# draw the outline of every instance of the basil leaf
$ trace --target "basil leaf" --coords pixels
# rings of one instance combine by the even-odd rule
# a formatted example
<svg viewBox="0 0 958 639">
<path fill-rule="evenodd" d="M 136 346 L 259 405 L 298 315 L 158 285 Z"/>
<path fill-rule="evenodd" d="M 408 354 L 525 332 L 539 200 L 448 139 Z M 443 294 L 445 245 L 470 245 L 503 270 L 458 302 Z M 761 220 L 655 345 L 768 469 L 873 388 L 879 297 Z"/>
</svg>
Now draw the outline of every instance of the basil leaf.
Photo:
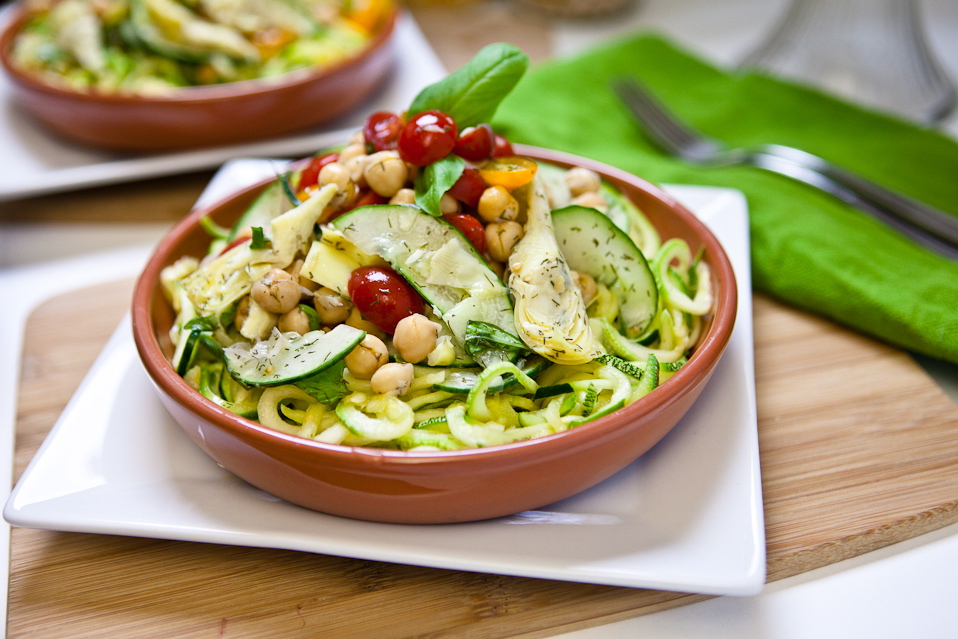
<svg viewBox="0 0 958 639">
<path fill-rule="evenodd" d="M 468 354 L 477 362 L 484 367 L 503 361 L 515 362 L 520 355 L 529 352 L 524 343 L 515 336 L 491 324 L 484 322 L 471 320 L 467 322 L 464 340 L 464 347 Z"/>
<path fill-rule="evenodd" d="M 268 248 L 272 245 L 269 239 L 264 234 L 262 227 L 252 227 L 252 238 L 250 246 L 250 250 L 256 250 Z"/>
<path fill-rule="evenodd" d="M 297 380 L 293 384 L 301 389 L 321 403 L 331 405 L 349 393 L 343 375 L 345 364 L 341 359 L 327 368 L 309 377 Z"/>
<path fill-rule="evenodd" d="M 439 110 L 451 116 L 456 122 L 459 130 L 491 121 L 501 101 L 515 86 L 529 66 L 528 56 L 515 46 L 504 43 L 494 43 L 480 50 L 472 60 L 440 81 L 423 89 L 413 101 L 408 111 L 409 116 L 428 110 Z"/>
<path fill-rule="evenodd" d="M 415 182 L 415 196 L 416 204 L 426 212 L 435 217 L 441 217 L 440 202 L 442 197 L 455 183 L 461 175 L 465 167 L 465 161 L 455 154 L 451 154 L 425 167 L 419 174 Z"/>
</svg>

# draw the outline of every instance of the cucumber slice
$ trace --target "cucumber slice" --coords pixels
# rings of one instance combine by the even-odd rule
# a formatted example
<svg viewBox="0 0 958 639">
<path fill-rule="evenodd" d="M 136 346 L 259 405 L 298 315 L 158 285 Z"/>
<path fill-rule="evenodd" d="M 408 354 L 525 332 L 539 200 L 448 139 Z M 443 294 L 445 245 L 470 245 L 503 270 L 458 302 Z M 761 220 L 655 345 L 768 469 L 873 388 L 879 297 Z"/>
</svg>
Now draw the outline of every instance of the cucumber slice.
<svg viewBox="0 0 958 639">
<path fill-rule="evenodd" d="M 650 258 L 655 254 L 661 242 L 660 236 L 657 230 L 635 204 L 620 191 L 607 183 L 602 184 L 602 193 L 608 203 L 608 216 L 616 223 L 618 227 L 624 230 L 639 250 L 646 256 Z"/>
<path fill-rule="evenodd" d="M 346 356 L 365 336 L 366 332 L 343 324 L 326 333 L 322 331 L 312 331 L 300 336 L 294 333 L 281 334 L 277 329 L 266 341 L 260 342 L 251 348 L 243 342 L 224 349 L 228 371 L 239 381 L 249 386 L 271 386 L 288 383 L 316 374 Z"/>
<path fill-rule="evenodd" d="M 378 205 L 360 207 L 334 220 L 331 225 L 363 252 L 380 256 L 417 289 L 448 326 L 459 343 L 464 345 L 467 323 L 471 320 L 489 323 L 514 336 L 516 331 L 512 305 L 507 288 L 463 235 L 453 226 L 444 220 L 431 216 L 417 207 L 400 205 Z"/>
<path fill-rule="evenodd" d="M 554 211 L 552 215 L 555 234 L 564 257 L 572 269 L 589 275 L 612 291 L 619 303 L 621 321 L 627 337 L 632 338 L 643 334 L 655 315 L 658 303 L 658 291 L 655 279 L 645 257 L 628 236 L 607 217 L 595 209 L 573 205 Z"/>
<path fill-rule="evenodd" d="M 294 205 L 287 196 L 280 179 L 269 184 L 266 188 L 246 211 L 242 215 L 232 228 L 228 237 L 228 241 L 234 240 L 242 230 L 254 227 L 269 228 L 273 219 L 292 209 Z"/>
</svg>

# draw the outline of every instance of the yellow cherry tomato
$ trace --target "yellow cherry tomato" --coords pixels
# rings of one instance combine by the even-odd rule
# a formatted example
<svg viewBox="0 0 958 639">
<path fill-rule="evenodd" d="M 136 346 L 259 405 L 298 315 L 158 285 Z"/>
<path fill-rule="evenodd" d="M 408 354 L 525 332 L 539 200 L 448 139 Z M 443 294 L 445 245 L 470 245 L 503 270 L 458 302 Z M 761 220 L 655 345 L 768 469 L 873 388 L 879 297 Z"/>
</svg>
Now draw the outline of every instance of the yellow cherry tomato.
<svg viewBox="0 0 958 639">
<path fill-rule="evenodd" d="M 500 186 L 510 191 L 525 185 L 532 181 L 537 171 L 537 165 L 534 161 L 521 157 L 501 157 L 491 159 L 479 167 L 479 174 L 488 186 Z"/>
<path fill-rule="evenodd" d="M 391 0 L 356 0 L 348 4 L 349 9 L 344 16 L 351 23 L 367 34 L 373 33 L 393 10 L 393 6 Z"/>
</svg>

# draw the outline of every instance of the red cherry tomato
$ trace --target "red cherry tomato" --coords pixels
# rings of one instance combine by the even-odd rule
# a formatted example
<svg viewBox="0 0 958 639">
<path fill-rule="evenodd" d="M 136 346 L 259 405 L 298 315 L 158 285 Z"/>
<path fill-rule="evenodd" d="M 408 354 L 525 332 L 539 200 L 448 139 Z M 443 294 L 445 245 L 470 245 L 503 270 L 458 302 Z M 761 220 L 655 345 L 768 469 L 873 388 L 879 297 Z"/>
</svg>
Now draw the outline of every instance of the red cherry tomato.
<svg viewBox="0 0 958 639">
<path fill-rule="evenodd" d="M 236 238 L 223 247 L 220 251 L 218 255 L 222 255 L 239 245 L 248 242 L 252 240 L 251 236 L 247 235 L 245 236 L 241 236 Z"/>
<path fill-rule="evenodd" d="M 484 228 L 479 220 L 471 215 L 463 213 L 452 214 L 444 215 L 443 218 L 457 228 L 476 249 L 481 254 L 485 253 L 486 243 L 486 238 Z"/>
<path fill-rule="evenodd" d="M 492 128 L 489 124 L 481 124 L 475 127 L 470 127 L 463 130 L 459 136 L 454 149 L 455 154 L 469 161 L 480 162 L 487 159 L 491 156 L 494 146 L 494 134 Z"/>
<path fill-rule="evenodd" d="M 511 143 L 505 137 L 495 133 L 494 146 L 492 153 L 492 157 L 500 157 L 513 156 L 514 154 Z"/>
<path fill-rule="evenodd" d="M 363 129 L 365 141 L 373 146 L 376 151 L 391 150 L 396 148 L 400 132 L 403 126 L 402 120 L 397 114 L 384 111 L 380 111 L 372 114 L 366 119 Z"/>
<path fill-rule="evenodd" d="M 425 166 L 445 157 L 454 149 L 457 138 L 457 127 L 453 119 L 448 115 L 440 111 L 433 110 L 420 113 L 412 117 L 404 126 L 399 135 L 397 148 L 403 160 L 420 167 Z"/>
<path fill-rule="evenodd" d="M 448 193 L 461 202 L 473 208 L 477 207 L 486 185 L 478 170 L 471 168 L 466 168 L 454 184 L 449 190 Z"/>
<path fill-rule="evenodd" d="M 424 307 L 423 302 L 417 291 L 401 276 L 391 269 L 384 267 L 368 266 L 355 269 L 347 282 L 347 290 L 352 301 L 359 310 L 363 317 L 385 332 L 392 334 L 401 319 L 417 313 L 423 313 Z"/>
<path fill-rule="evenodd" d="M 296 188 L 297 193 L 301 192 L 306 189 L 317 185 L 319 173 L 324 166 L 338 160 L 338 153 L 329 153 L 313 158 L 301 173 Z"/>
</svg>

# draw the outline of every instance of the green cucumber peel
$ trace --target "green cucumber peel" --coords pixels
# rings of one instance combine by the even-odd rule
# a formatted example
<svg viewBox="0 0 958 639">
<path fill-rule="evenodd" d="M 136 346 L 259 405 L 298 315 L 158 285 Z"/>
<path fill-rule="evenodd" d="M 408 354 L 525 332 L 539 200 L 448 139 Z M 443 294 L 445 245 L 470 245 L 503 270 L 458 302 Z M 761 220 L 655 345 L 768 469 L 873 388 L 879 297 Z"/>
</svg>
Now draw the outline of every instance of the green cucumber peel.
<svg viewBox="0 0 958 639">
<path fill-rule="evenodd" d="M 493 43 L 480 50 L 469 62 L 440 81 L 424 88 L 414 99 L 408 111 L 410 117 L 427 110 L 439 110 L 451 116 L 456 122 L 460 130 L 472 126 L 491 121 L 502 99 L 511 92 L 529 67 L 529 57 L 517 47 L 504 43 Z"/>
</svg>

